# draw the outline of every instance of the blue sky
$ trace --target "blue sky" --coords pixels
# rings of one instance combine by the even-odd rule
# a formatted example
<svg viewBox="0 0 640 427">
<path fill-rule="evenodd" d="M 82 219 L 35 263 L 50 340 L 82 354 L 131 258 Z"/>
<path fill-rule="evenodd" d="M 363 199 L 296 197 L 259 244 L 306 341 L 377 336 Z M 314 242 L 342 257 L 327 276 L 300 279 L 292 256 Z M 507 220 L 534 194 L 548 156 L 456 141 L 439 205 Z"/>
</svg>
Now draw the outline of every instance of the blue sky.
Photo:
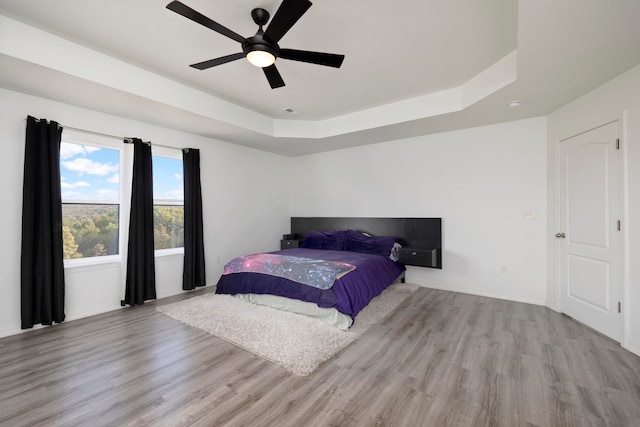
<svg viewBox="0 0 640 427">
<path fill-rule="evenodd" d="M 63 142 L 61 146 L 61 176 L 62 198 L 64 202 L 83 201 L 102 201 L 119 202 L 119 150 L 88 146 Z M 153 156 L 154 185 L 154 199 L 166 201 L 183 201 L 183 181 L 182 160 Z"/>
<path fill-rule="evenodd" d="M 153 166 L 154 200 L 184 202 L 183 177 L 182 160 L 156 156 L 152 158 Z"/>
</svg>

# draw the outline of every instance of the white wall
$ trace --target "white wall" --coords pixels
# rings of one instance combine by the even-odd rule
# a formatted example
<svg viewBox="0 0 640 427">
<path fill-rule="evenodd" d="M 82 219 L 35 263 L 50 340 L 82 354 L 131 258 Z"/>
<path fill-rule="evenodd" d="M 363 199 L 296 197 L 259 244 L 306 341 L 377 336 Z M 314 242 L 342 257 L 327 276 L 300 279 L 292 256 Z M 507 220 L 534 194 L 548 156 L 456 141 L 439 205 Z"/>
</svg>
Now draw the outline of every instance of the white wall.
<svg viewBox="0 0 640 427">
<path fill-rule="evenodd" d="M 640 112 L 640 65 L 551 114 L 548 119 L 549 146 L 548 171 L 549 190 L 548 194 L 549 212 L 549 228 L 547 236 L 552 236 L 555 232 L 555 148 L 557 141 L 617 119 L 622 120 L 622 143 L 624 194 L 627 203 L 623 208 L 623 238 L 625 247 L 623 295 L 623 308 L 624 328 L 622 345 L 640 355 L 640 188 Z M 549 286 L 548 290 L 549 306 L 557 307 L 557 292 L 555 276 L 555 239 L 549 237 L 548 245 L 549 249 Z"/>
<path fill-rule="evenodd" d="M 547 305 L 557 310 L 555 272 L 555 142 L 616 118 L 623 121 L 624 195 L 623 237 L 625 246 L 623 304 L 624 324 L 623 345 L 640 355 L 640 262 L 640 169 L 640 111 L 640 67 L 635 68 L 544 118 L 531 119 L 289 159 L 271 154 L 7 90 L 0 89 L 0 180 L 5 191 L 0 234 L 5 239 L 0 248 L 0 336 L 20 332 L 19 298 L 20 239 L 25 119 L 27 115 L 55 120 L 65 125 L 116 135 L 140 137 L 158 144 L 201 149 L 206 256 L 208 285 L 216 283 L 225 261 L 240 254 L 277 249 L 281 235 L 289 230 L 289 216 L 336 216 L 443 217 L 444 250 L 442 270 L 409 267 L 408 280 L 426 286 Z M 67 271 L 67 320 L 118 308 L 122 294 L 119 263 Z M 181 293 L 182 256 L 157 259 L 159 297 Z M 534 219 L 524 220 L 524 211 L 533 211 Z"/>
<path fill-rule="evenodd" d="M 203 190 L 203 204 L 207 285 L 215 285 L 225 262 L 239 254 L 278 249 L 281 235 L 289 230 L 288 191 L 288 167 L 290 159 L 272 154 L 118 117 L 7 90 L 0 89 L 0 145 L 4 153 L 0 157 L 0 179 L 4 193 L 0 236 L 4 237 L 0 250 L 0 336 L 20 332 L 20 258 L 22 191 L 25 129 L 27 115 L 58 121 L 63 125 L 121 136 L 134 136 L 163 145 L 199 148 L 201 152 L 201 175 Z M 120 263 L 114 263 L 90 267 L 83 267 L 66 271 L 66 314 L 68 320 L 119 308 L 123 296 Z M 182 255 L 157 258 L 156 266 L 158 298 L 182 292 Z"/>
<path fill-rule="evenodd" d="M 295 158 L 292 167 L 291 213 L 296 216 L 443 217 L 443 270 L 409 267 L 407 275 L 409 281 L 431 287 L 540 304 L 546 302 L 546 151 L 547 131 L 545 117 L 421 137 Z M 535 219 L 524 219 L 524 211 L 532 211 Z"/>
</svg>

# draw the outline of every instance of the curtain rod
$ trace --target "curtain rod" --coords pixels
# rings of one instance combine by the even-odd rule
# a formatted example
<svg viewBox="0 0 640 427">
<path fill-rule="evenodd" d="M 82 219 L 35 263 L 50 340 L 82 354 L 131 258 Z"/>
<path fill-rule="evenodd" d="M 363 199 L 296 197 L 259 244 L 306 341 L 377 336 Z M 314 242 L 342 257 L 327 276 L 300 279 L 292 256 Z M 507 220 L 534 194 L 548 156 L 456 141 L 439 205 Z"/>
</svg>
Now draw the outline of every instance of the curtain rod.
<svg viewBox="0 0 640 427">
<path fill-rule="evenodd" d="M 64 130 L 65 128 L 76 131 L 106 137 L 122 140 L 126 143 L 133 143 L 133 138 L 127 137 L 123 137 L 115 135 L 94 131 L 58 124 L 58 127 Z M 154 146 L 173 149 L 179 149 L 188 152 L 189 148 L 184 148 L 153 143 L 153 144 L 149 141 L 141 141 L 150 146 Z M 39 122 L 41 120 L 36 118 L 36 122 Z"/>
</svg>

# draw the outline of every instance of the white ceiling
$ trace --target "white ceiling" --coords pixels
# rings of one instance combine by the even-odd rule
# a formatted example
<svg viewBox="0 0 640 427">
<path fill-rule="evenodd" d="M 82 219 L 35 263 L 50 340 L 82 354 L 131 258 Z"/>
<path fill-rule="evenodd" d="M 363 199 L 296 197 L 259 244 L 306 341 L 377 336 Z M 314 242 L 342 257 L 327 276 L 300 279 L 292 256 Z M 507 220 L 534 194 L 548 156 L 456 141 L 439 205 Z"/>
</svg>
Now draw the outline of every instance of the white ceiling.
<svg viewBox="0 0 640 427">
<path fill-rule="evenodd" d="M 0 86 L 144 121 L 291 156 L 548 114 L 557 108 L 640 63 L 640 3 L 636 0 L 401 0 L 318 0 L 279 43 L 281 47 L 346 54 L 344 65 L 338 69 L 278 59 L 277 66 L 287 86 L 272 91 L 261 71 L 242 59 L 200 72 L 187 65 L 241 51 L 240 44 L 164 8 L 170 0 L 55 0 L 0 0 L 0 68 Z M 274 14 L 280 0 L 182 0 L 185 4 L 240 34 L 251 37 L 257 29 L 250 16 L 251 8 L 262 7 Z M 507 101 L 520 98 L 524 104 L 514 111 L 506 108 Z M 288 106 L 300 113 L 293 116 L 282 111 Z"/>
</svg>

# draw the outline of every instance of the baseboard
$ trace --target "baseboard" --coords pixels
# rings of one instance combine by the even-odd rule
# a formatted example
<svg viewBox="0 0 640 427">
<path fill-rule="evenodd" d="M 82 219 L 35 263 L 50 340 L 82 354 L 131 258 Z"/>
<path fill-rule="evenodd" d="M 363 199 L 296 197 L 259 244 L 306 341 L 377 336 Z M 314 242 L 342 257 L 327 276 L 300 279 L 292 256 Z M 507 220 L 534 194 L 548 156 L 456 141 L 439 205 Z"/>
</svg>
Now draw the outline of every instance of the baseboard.
<svg viewBox="0 0 640 427">
<path fill-rule="evenodd" d="M 32 328 L 28 329 L 21 329 L 19 323 L 18 325 L 6 327 L 0 329 L 0 338 L 6 337 L 38 329 L 43 327 L 45 326 L 40 325 L 36 325 Z"/>
<path fill-rule="evenodd" d="M 418 284 L 423 287 L 447 291 L 462 293 L 472 295 L 492 298 L 535 305 L 546 306 L 547 302 L 545 298 L 521 298 L 486 292 L 478 292 L 477 290 L 459 287 L 432 282 L 427 282 L 419 283 L 415 280 L 411 282 Z"/>
<path fill-rule="evenodd" d="M 122 308 L 119 303 L 118 305 L 106 305 L 94 308 L 90 310 L 70 312 L 65 313 L 65 318 L 64 323 L 89 317 L 107 312 L 114 311 Z M 16 324 L 15 326 L 7 327 L 0 329 L 0 338 L 15 335 L 40 329 L 50 327 L 54 327 L 58 324 L 50 325 L 35 325 L 31 328 L 25 329 L 21 329 L 20 325 Z"/>
<path fill-rule="evenodd" d="M 104 313 L 121 309 L 123 308 L 118 301 L 117 305 L 112 304 L 95 307 L 90 310 L 81 310 L 77 311 L 67 312 L 65 317 L 65 321 L 71 321 L 80 319 Z"/>
<path fill-rule="evenodd" d="M 621 345 L 623 348 L 638 356 L 640 356 L 640 343 L 635 342 L 631 341 L 628 341 L 625 345 Z"/>
<path fill-rule="evenodd" d="M 558 313 L 561 313 L 560 307 L 555 304 L 552 304 L 547 301 L 546 301 L 545 305 L 550 309 Z"/>
<path fill-rule="evenodd" d="M 157 299 L 161 299 L 181 294 L 185 292 L 190 292 L 192 291 L 187 291 L 180 289 L 179 290 L 163 291 L 158 291 L 156 295 Z M 197 289 L 201 289 L 200 286 L 199 288 L 195 288 Z"/>
<path fill-rule="evenodd" d="M 72 321 L 89 317 L 100 314 L 125 308 L 121 306 L 119 301 L 117 305 L 112 304 L 95 307 L 90 310 L 67 312 L 65 318 L 65 323 Z M 52 326 L 47 325 L 36 325 L 32 328 L 26 329 L 21 329 L 20 324 L 17 324 L 12 326 L 6 327 L 0 329 L 0 338 L 6 337 L 23 333 Z M 157 299 L 167 298 L 168 297 L 177 295 L 188 291 L 184 291 L 180 288 L 179 290 L 161 291 L 157 293 Z"/>
</svg>

